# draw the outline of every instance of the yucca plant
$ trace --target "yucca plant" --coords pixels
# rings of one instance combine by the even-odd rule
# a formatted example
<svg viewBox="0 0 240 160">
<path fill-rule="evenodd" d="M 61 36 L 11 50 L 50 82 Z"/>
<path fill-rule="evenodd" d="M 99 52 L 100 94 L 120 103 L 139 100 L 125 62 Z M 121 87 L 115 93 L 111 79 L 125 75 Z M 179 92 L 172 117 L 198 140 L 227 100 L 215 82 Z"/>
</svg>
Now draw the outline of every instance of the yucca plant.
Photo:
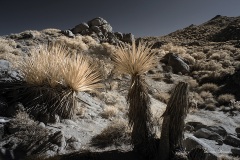
<svg viewBox="0 0 240 160">
<path fill-rule="evenodd" d="M 57 114 L 63 118 L 73 118 L 74 112 L 77 102 L 76 96 L 78 92 L 91 91 L 102 87 L 101 82 L 101 76 L 96 67 L 93 63 L 88 63 L 88 61 L 84 56 L 80 54 L 70 55 L 65 47 L 55 44 L 50 47 L 48 46 L 42 46 L 38 49 L 34 50 L 29 57 L 25 57 L 20 61 L 17 62 L 16 65 L 23 77 L 19 80 L 13 80 L 9 82 L 5 82 L 1 83 L 3 87 L 5 93 L 9 93 L 11 99 L 22 102 L 29 112 L 34 113 L 40 113 Z M 12 94 L 14 91 L 16 94 Z"/>
<path fill-rule="evenodd" d="M 182 143 L 184 136 L 184 127 L 185 123 L 184 121 L 186 117 L 188 112 L 189 112 L 188 97 L 189 88 L 188 83 L 183 82 L 179 82 L 175 88 L 171 96 L 166 109 L 162 116 L 163 118 L 163 122 L 161 135 L 159 149 L 159 159 L 163 160 L 167 160 L 174 157 L 174 153 L 176 150 L 180 151 L 184 148 Z"/>
<path fill-rule="evenodd" d="M 151 110 L 150 109 L 150 98 L 147 91 L 147 87 L 144 79 L 143 74 L 152 68 L 156 65 L 156 60 L 155 53 L 152 51 L 150 46 L 145 43 L 139 43 L 137 47 L 134 40 L 131 47 L 125 47 L 121 45 L 117 47 L 117 51 L 113 55 L 113 60 L 116 66 L 116 70 L 120 73 L 127 74 L 131 76 L 131 82 L 127 97 L 127 101 L 129 105 L 129 110 L 128 115 L 129 125 L 132 129 L 131 140 L 135 150 L 140 152 L 145 155 L 148 156 L 154 152 L 155 146 L 153 142 L 154 134 Z"/>
</svg>

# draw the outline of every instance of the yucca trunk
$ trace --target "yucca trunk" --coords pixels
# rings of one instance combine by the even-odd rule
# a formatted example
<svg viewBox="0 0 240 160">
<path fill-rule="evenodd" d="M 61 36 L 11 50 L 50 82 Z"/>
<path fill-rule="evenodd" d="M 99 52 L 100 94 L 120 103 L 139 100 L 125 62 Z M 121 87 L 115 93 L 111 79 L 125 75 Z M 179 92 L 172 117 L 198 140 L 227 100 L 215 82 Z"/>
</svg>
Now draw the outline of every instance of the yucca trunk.
<svg viewBox="0 0 240 160">
<path fill-rule="evenodd" d="M 150 108 L 150 98 L 147 91 L 146 86 L 144 79 L 142 79 L 142 77 L 138 75 L 133 75 L 132 78 L 131 82 L 131 86 L 129 90 L 127 100 L 129 104 L 129 111 L 128 116 L 129 120 L 129 124 L 132 128 L 132 133 L 131 135 L 132 143 L 134 146 L 134 150 L 144 155 L 144 156 L 148 156 L 153 154 L 155 150 L 154 135 L 153 130 L 153 124 L 151 120 L 151 116 L 152 116 Z"/>
<path fill-rule="evenodd" d="M 162 116 L 163 118 L 163 123 L 160 141 L 159 150 L 159 159 L 162 160 L 168 160 L 168 159 L 173 157 L 176 150 L 180 150 L 183 149 L 182 143 L 184 136 L 184 121 L 187 115 L 189 109 L 188 102 L 188 84 L 184 82 L 179 82 L 179 83 L 175 88 L 168 103 L 166 110 Z M 163 156 L 160 155 L 165 155 Z"/>
</svg>

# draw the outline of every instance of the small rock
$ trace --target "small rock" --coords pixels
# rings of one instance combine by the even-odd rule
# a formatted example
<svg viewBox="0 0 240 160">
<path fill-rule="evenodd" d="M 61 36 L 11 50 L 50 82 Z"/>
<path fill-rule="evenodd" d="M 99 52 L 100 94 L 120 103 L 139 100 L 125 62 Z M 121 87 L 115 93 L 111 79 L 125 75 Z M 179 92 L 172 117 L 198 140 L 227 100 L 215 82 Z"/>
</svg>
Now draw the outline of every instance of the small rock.
<svg viewBox="0 0 240 160">
<path fill-rule="evenodd" d="M 63 34 L 68 37 L 73 38 L 76 36 L 72 33 L 73 32 L 69 30 L 65 30 L 61 32 L 63 33 Z"/>
<path fill-rule="evenodd" d="M 200 122 L 187 122 L 186 125 L 188 125 L 193 126 L 195 131 L 201 129 L 201 128 L 205 128 L 207 126 L 205 125 Z"/>
<path fill-rule="evenodd" d="M 78 150 L 81 148 L 81 143 L 77 142 L 73 142 L 68 144 L 71 149 Z"/>
<path fill-rule="evenodd" d="M 68 143 L 75 142 L 79 142 L 81 141 L 74 136 L 73 136 L 67 140 Z"/>
<path fill-rule="evenodd" d="M 111 28 L 110 24 L 105 24 L 101 26 L 101 28 L 104 34 L 105 33 L 112 32 L 112 26 Z"/>
<path fill-rule="evenodd" d="M 89 29 L 89 27 L 87 23 L 82 23 L 78 25 L 73 28 L 72 31 L 74 34 L 79 33 L 81 33 L 85 30 Z"/>
<path fill-rule="evenodd" d="M 200 146 L 200 147 L 205 149 L 206 150 L 205 155 L 206 153 L 207 160 L 217 160 L 219 155 L 216 152 L 212 147 L 205 143 L 193 136 L 189 135 L 183 142 L 183 144 L 186 149 L 186 151 L 188 151 L 192 150 L 192 149 Z"/>
<path fill-rule="evenodd" d="M 134 35 L 131 33 L 127 33 L 129 34 L 123 34 L 123 39 L 122 40 L 123 42 L 132 43 L 134 39 Z"/>
<path fill-rule="evenodd" d="M 219 126 L 208 126 L 205 128 L 216 133 L 222 136 L 223 137 L 225 137 L 227 134 L 227 132 L 223 127 Z"/>
<path fill-rule="evenodd" d="M 185 130 L 188 131 L 192 132 L 194 129 L 194 127 L 190 125 L 185 125 Z"/>
<path fill-rule="evenodd" d="M 94 32 L 98 34 L 99 32 L 100 34 L 101 30 L 98 26 L 92 26 L 91 28 Z"/>
<path fill-rule="evenodd" d="M 231 150 L 232 154 L 236 156 L 240 156 L 240 148 L 232 148 Z"/>
<path fill-rule="evenodd" d="M 116 37 L 120 40 L 124 39 L 123 38 L 123 34 L 120 32 L 116 32 L 114 33 Z"/>
<path fill-rule="evenodd" d="M 59 148 L 57 145 L 53 144 L 52 144 L 49 149 L 55 152 L 57 152 Z"/>
<path fill-rule="evenodd" d="M 77 124 L 73 121 L 69 119 L 64 119 L 60 121 L 63 123 L 63 124 L 76 126 Z"/>
<path fill-rule="evenodd" d="M 230 145 L 236 147 L 240 147 L 240 139 L 233 135 L 227 135 L 225 139 L 224 138 L 224 143 L 228 145 Z"/>
<path fill-rule="evenodd" d="M 238 127 L 235 129 L 236 133 L 240 133 L 240 127 Z"/>
<path fill-rule="evenodd" d="M 214 140 L 222 139 L 220 135 L 214 132 L 204 128 L 200 128 L 202 129 L 197 130 L 193 135 L 198 138 L 203 138 L 207 139 Z"/>
<path fill-rule="evenodd" d="M 49 123 L 59 123 L 60 121 L 60 117 L 56 114 L 52 115 L 50 115 L 49 118 Z"/>
<path fill-rule="evenodd" d="M 104 19 L 100 17 L 97 18 L 95 18 L 91 20 L 88 22 L 89 26 L 98 26 L 109 23 Z"/>
<path fill-rule="evenodd" d="M 223 145 L 223 140 L 222 139 L 218 139 L 216 140 L 217 144 L 218 145 Z"/>
<path fill-rule="evenodd" d="M 46 127 L 44 123 L 42 122 L 41 121 L 38 125 L 43 128 L 45 128 Z"/>
</svg>

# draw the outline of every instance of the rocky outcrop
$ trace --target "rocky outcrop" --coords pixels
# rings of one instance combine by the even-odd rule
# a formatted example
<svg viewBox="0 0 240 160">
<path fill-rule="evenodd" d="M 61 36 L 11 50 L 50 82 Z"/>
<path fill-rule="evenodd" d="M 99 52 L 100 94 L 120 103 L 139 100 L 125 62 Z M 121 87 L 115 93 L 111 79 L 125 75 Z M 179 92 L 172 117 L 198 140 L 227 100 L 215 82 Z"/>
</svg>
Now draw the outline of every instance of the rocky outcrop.
<svg viewBox="0 0 240 160">
<path fill-rule="evenodd" d="M 203 41 L 208 41 L 223 42 L 231 40 L 240 40 L 240 25 L 239 20 L 240 22 L 240 17 L 230 17 L 218 15 L 216 16 L 210 20 L 200 25 L 193 25 L 193 24 L 183 29 L 178 30 L 166 36 L 167 37 L 177 38 L 179 40 L 183 42 L 183 40 L 188 40 L 190 43 L 198 41 L 198 42 Z M 198 43 L 194 44 L 191 45 L 198 45 Z"/>
<path fill-rule="evenodd" d="M 104 19 L 100 17 L 99 17 L 91 20 L 86 23 L 84 22 L 76 26 L 71 30 L 73 34 L 75 34 L 88 35 L 92 37 L 96 40 L 102 43 L 103 42 L 107 42 L 113 44 L 121 43 L 122 42 L 131 43 L 134 39 L 134 35 L 130 33 L 124 34 L 119 32 L 115 32 L 114 34 L 112 26 Z"/>
</svg>

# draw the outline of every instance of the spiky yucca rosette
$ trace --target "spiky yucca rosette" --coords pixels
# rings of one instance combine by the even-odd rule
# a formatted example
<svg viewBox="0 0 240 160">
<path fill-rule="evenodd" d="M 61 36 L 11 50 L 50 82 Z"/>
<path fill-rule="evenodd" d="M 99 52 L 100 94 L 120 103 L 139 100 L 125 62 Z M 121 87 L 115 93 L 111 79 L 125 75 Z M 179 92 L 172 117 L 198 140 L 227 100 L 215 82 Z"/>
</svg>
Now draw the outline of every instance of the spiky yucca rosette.
<svg viewBox="0 0 240 160">
<path fill-rule="evenodd" d="M 154 67 L 156 64 L 156 60 L 155 53 L 151 50 L 150 46 L 145 43 L 139 43 L 137 48 L 135 42 L 133 42 L 131 47 L 128 48 L 123 46 L 119 46 L 115 54 L 113 54 L 113 58 L 116 68 L 120 73 L 127 74 L 131 76 L 131 83 L 127 97 L 127 101 L 129 104 L 129 110 L 128 114 L 129 124 L 132 128 L 132 136 L 131 134 L 132 142 L 133 146 L 134 144 L 134 149 L 140 152 L 146 156 L 149 156 L 155 152 L 155 145 L 153 142 L 154 134 L 151 110 L 150 109 L 150 98 L 148 94 L 146 84 L 144 79 L 143 74 Z"/>
<path fill-rule="evenodd" d="M 98 72 L 97 67 L 92 64 L 88 63 L 88 60 L 84 56 L 80 54 L 76 55 L 69 55 L 67 50 L 63 46 L 59 45 L 54 45 L 50 47 L 44 46 L 40 46 L 40 48 L 33 51 L 29 57 L 24 57 L 24 59 L 17 62 L 16 66 L 20 71 L 22 75 L 22 79 L 18 80 L 14 80 L 10 82 L 5 82 L 5 91 L 10 93 L 15 90 L 18 93 L 13 97 L 15 101 L 19 101 L 23 103 L 27 110 L 33 113 L 47 113 L 52 115 L 57 114 L 63 118 L 73 118 L 74 112 L 77 102 L 76 96 L 78 92 L 91 91 L 102 87 L 101 83 L 100 85 L 101 77 L 100 72 Z"/>
</svg>

